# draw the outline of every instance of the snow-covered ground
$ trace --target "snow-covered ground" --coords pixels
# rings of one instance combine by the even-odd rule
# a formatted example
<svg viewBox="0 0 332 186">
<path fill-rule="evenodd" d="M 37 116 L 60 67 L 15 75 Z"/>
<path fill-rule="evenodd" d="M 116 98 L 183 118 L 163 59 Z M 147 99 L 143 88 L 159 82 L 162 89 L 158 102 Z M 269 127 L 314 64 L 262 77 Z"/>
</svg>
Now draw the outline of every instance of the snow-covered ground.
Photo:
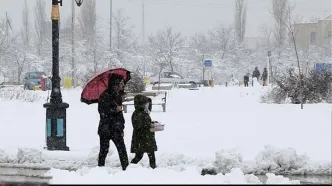
<svg viewBox="0 0 332 186">
<path fill-rule="evenodd" d="M 47 97 L 47 92 L 19 91 L 13 91 L 10 97 L 8 91 L 0 92 L 0 163 L 7 164 L 17 164 L 53 167 L 47 174 L 53 177 L 51 183 L 176 183 L 257 183 L 259 179 L 250 173 L 263 174 L 270 172 L 274 173 L 309 174 L 331 174 L 331 113 L 332 105 L 325 104 L 305 105 L 302 111 L 299 105 L 284 105 L 263 104 L 259 103 L 261 94 L 266 91 L 266 87 L 217 87 L 209 88 L 205 87 L 198 90 L 176 89 L 168 91 L 167 104 L 167 112 L 162 112 L 162 107 L 157 105 L 153 106 L 152 118 L 166 124 L 165 131 L 157 132 L 156 137 L 159 150 L 156 154 L 158 168 L 154 170 L 148 169 L 148 160 L 146 156 L 138 166 L 131 165 L 126 172 L 120 171 L 120 165 L 115 147 L 112 143 L 107 162 L 108 167 L 102 168 L 96 167 L 99 141 L 97 134 L 99 118 L 96 105 L 87 105 L 80 102 L 81 89 L 71 90 L 62 90 L 63 100 L 70 104 L 67 114 L 67 144 L 70 148 L 69 152 L 56 152 L 43 150 L 45 143 L 45 110 L 43 106 Z M 132 130 L 130 118 L 134 108 L 129 106 L 126 115 L 125 141 L 129 152 Z M 201 168 L 214 167 L 221 173 L 216 176 L 200 176 Z M 289 183 L 287 179 L 268 174 L 268 183 Z M 133 158 L 133 154 L 129 154 L 129 159 Z"/>
</svg>

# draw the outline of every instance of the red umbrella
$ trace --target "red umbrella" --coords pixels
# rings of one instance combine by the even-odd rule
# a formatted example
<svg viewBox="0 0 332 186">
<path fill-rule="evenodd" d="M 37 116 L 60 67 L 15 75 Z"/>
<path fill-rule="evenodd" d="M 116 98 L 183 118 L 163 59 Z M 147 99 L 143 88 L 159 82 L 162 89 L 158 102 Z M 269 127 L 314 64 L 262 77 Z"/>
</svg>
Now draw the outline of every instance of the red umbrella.
<svg viewBox="0 0 332 186">
<path fill-rule="evenodd" d="M 108 78 L 110 74 L 117 74 L 123 76 L 125 84 L 130 80 L 130 71 L 127 70 L 123 68 L 110 68 L 99 73 L 90 78 L 89 80 L 84 87 L 82 92 L 81 95 L 81 102 L 83 102 L 87 104 L 98 103 L 98 100 L 101 94 L 107 89 L 108 85 Z"/>
</svg>

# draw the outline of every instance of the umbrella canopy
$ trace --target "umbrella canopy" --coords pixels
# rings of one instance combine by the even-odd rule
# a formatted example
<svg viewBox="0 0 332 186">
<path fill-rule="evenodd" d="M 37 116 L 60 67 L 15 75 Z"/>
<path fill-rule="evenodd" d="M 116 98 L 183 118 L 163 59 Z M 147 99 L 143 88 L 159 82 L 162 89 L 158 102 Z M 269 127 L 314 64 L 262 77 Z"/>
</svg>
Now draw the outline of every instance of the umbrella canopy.
<svg viewBox="0 0 332 186">
<path fill-rule="evenodd" d="M 108 88 L 108 79 L 110 74 L 117 74 L 123 76 L 125 85 L 130 79 L 130 71 L 127 70 L 123 68 L 110 68 L 99 73 L 90 78 L 84 87 L 82 92 L 81 95 L 81 102 L 83 102 L 87 104 L 98 103 L 99 98 L 102 93 Z"/>
</svg>

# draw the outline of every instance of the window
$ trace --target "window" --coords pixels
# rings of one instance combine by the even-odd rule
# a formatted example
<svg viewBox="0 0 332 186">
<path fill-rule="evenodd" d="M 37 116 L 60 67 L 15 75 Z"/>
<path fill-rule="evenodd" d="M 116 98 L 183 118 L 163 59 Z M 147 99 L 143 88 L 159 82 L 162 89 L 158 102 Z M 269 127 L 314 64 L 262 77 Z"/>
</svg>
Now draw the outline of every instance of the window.
<svg viewBox="0 0 332 186">
<path fill-rule="evenodd" d="M 332 40 L 332 31 L 329 31 L 328 34 L 328 40 Z"/>
<path fill-rule="evenodd" d="M 41 72 L 33 72 L 29 74 L 29 79 L 39 79 L 41 75 L 47 75 L 45 73 Z"/>
<path fill-rule="evenodd" d="M 177 78 L 182 79 L 182 76 L 179 74 L 175 72 L 172 72 L 170 75 L 171 78 Z"/>
<path fill-rule="evenodd" d="M 311 45 L 315 45 L 316 43 L 316 32 L 311 32 L 310 38 L 311 40 L 310 41 Z"/>
<path fill-rule="evenodd" d="M 164 77 L 167 78 L 172 78 L 170 76 L 170 72 L 164 72 Z"/>
<path fill-rule="evenodd" d="M 165 78 L 165 73 L 160 73 L 160 78 Z M 158 77 L 159 77 L 159 76 L 158 75 Z"/>
</svg>

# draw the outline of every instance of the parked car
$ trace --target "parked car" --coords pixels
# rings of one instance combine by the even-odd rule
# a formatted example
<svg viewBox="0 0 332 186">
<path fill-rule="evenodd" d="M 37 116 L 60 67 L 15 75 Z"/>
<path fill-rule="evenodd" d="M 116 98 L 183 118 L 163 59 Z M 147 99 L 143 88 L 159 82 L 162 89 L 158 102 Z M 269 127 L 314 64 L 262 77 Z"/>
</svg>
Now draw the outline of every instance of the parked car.
<svg viewBox="0 0 332 186">
<path fill-rule="evenodd" d="M 46 76 L 46 73 L 44 72 L 27 72 L 24 77 L 24 89 L 33 90 L 34 87 L 36 86 L 40 87 L 41 85 L 41 84 L 40 80 L 42 75 Z"/>
<path fill-rule="evenodd" d="M 200 80 L 192 78 L 185 78 L 178 73 L 174 72 L 166 71 L 162 72 L 161 71 L 160 78 L 160 83 L 167 83 L 184 84 L 200 84 Z M 150 77 L 150 83 L 154 85 L 159 83 L 159 75 L 158 73 Z"/>
</svg>

